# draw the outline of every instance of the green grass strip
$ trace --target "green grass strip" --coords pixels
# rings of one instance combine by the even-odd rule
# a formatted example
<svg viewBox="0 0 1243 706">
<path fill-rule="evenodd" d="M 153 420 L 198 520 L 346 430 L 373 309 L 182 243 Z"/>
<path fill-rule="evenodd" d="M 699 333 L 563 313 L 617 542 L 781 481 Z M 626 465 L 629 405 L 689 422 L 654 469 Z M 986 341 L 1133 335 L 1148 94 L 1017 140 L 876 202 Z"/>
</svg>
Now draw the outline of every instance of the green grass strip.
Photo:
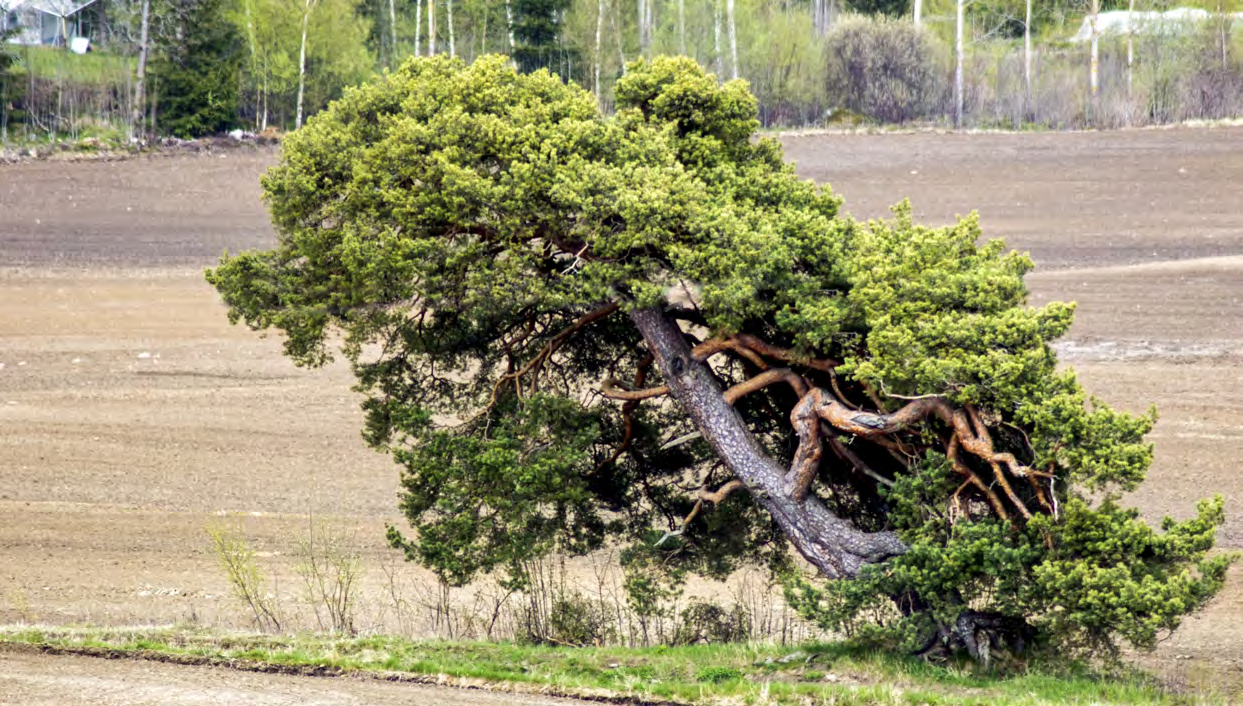
<svg viewBox="0 0 1243 706">
<path fill-rule="evenodd" d="M 1004 676 L 985 673 L 970 664 L 935 665 L 917 659 L 872 653 L 845 643 L 810 644 L 799 647 L 751 644 L 640 648 L 608 647 L 573 648 L 504 643 L 417 641 L 385 636 L 349 637 L 315 634 L 278 636 L 184 628 L 140 628 L 132 629 L 0 627 L 0 642 L 47 650 L 130 656 L 179 662 L 223 664 L 245 669 L 260 669 L 278 666 L 295 673 L 333 674 L 349 672 L 482 688 L 500 687 L 624 702 L 687 704 L 885 704 L 1024 706 L 1031 704 L 1126 704 L 1213 703 L 1204 699 L 1167 694 L 1150 678 L 1138 673 L 1104 676 L 1077 665 L 1028 665 L 1024 673 Z"/>
</svg>

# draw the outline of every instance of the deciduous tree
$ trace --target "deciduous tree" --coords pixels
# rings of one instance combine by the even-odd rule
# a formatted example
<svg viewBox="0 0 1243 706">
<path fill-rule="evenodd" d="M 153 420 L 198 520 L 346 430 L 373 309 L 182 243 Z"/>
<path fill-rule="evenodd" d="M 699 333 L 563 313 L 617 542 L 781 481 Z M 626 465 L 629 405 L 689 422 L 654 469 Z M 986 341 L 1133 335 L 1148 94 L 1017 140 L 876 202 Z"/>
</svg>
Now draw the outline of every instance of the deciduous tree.
<svg viewBox="0 0 1243 706">
<path fill-rule="evenodd" d="M 618 113 L 605 120 L 590 94 L 544 71 L 523 75 L 495 56 L 467 64 L 444 58 L 413 60 L 377 82 L 352 91 L 285 140 L 281 162 L 262 181 L 280 239 L 277 249 L 228 257 L 208 275 L 240 322 L 285 333 L 285 352 L 301 365 L 322 365 L 339 346 L 366 397 L 366 439 L 401 465 L 404 510 L 416 533 L 389 532 L 393 544 L 455 585 L 554 550 L 582 553 L 619 539 L 661 565 L 721 577 L 745 562 L 764 562 L 795 577 L 792 546 L 823 578 L 790 578 L 790 598 L 805 613 L 836 626 L 880 615 L 888 636 L 919 648 L 1017 647 L 1035 636 L 1106 649 L 1119 637 L 1147 646 L 1210 598 L 1222 584 L 1228 558 L 1205 559 L 1223 516 L 1221 499 L 1203 501 L 1195 518 L 1152 530 L 1113 497 L 1141 482 L 1153 454 L 1145 436 L 1156 416 L 1123 414 L 1086 395 L 1071 372 L 1058 370 L 1050 342 L 1068 330 L 1073 305 L 1028 306 L 1023 279 L 1033 262 L 982 236 L 975 216 L 941 229 L 918 226 L 904 204 L 889 221 L 861 223 L 846 217 L 832 192 L 796 177 L 773 139 L 756 139 L 756 104 L 742 81 L 720 85 L 688 59 L 637 61 L 617 84 Z"/>
</svg>

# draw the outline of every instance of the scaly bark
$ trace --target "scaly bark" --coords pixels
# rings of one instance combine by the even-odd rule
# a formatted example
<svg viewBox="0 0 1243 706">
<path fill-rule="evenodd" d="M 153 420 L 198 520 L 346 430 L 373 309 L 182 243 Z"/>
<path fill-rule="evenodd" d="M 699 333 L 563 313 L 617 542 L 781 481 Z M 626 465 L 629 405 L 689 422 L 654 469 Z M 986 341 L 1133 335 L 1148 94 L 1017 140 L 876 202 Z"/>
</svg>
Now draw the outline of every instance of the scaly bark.
<svg viewBox="0 0 1243 706">
<path fill-rule="evenodd" d="M 648 308 L 631 312 L 630 317 L 640 332 L 664 377 L 673 397 L 681 404 L 697 429 L 723 463 L 771 515 L 800 554 L 829 578 L 851 577 L 865 564 L 878 562 L 905 552 L 907 548 L 894 533 L 886 531 L 871 533 L 862 531 L 830 510 L 813 494 L 799 501 L 789 495 L 787 483 L 788 471 L 764 452 L 738 413 L 725 399 L 721 386 L 705 364 L 696 360 L 680 328 L 659 309 Z"/>
</svg>

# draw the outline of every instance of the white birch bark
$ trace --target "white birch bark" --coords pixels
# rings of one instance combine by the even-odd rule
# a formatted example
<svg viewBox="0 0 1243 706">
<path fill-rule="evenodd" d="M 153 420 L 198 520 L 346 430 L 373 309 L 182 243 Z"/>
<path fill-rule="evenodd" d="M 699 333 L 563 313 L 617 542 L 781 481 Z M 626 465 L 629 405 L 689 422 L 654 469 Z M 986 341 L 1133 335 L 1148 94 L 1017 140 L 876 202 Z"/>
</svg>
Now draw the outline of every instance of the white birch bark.
<svg viewBox="0 0 1243 706">
<path fill-rule="evenodd" d="M 1134 52 L 1133 44 L 1134 34 L 1133 18 L 1134 12 L 1134 0 L 1130 0 L 1127 25 L 1127 84 L 1128 100 L 1132 99 L 1133 95 L 1133 74 Z"/>
<path fill-rule="evenodd" d="M 259 65 L 255 29 L 252 14 L 252 6 L 250 0 L 244 0 L 244 11 L 246 23 L 246 31 L 250 56 L 250 66 L 252 70 L 259 71 Z M 262 110 L 262 96 L 258 87 L 256 87 L 255 103 L 256 127 L 261 132 L 267 125 L 260 125 L 260 117 Z"/>
<path fill-rule="evenodd" d="M 638 0 L 637 4 L 638 20 L 638 29 L 639 51 L 641 57 L 648 57 L 649 49 L 647 30 L 647 4 L 652 0 Z"/>
<path fill-rule="evenodd" d="M 735 0 L 727 0 L 727 17 L 731 57 L 731 78 L 735 79 L 739 78 L 739 74 L 735 14 Z"/>
<path fill-rule="evenodd" d="M 455 32 L 453 20 L 453 0 L 446 0 L 447 8 L 447 14 L 446 19 L 448 32 L 450 57 L 456 57 L 455 46 Z"/>
<path fill-rule="evenodd" d="M 390 38 L 391 56 L 390 63 L 395 63 L 397 52 L 397 34 L 396 23 L 395 0 L 389 0 Z"/>
<path fill-rule="evenodd" d="M 921 26 L 922 16 L 922 0 L 914 0 L 913 5 L 913 22 L 916 27 Z"/>
<path fill-rule="evenodd" d="M 964 30 L 965 0 L 956 0 L 956 27 L 955 50 L 955 128 L 961 128 L 963 124 L 964 98 Z"/>
<path fill-rule="evenodd" d="M 515 41 L 513 27 L 513 21 L 511 4 L 510 0 L 506 0 L 506 11 L 509 51 L 512 58 L 515 48 Z"/>
<path fill-rule="evenodd" d="M 131 140 L 136 141 L 142 134 L 143 116 L 145 97 L 145 73 L 149 44 L 149 22 L 150 0 L 143 0 L 141 10 L 139 51 L 136 70 L 135 91 L 131 131 Z"/>
<path fill-rule="evenodd" d="M 723 76 L 724 66 L 721 41 L 721 17 L 720 0 L 713 0 L 714 59 L 714 72 L 719 80 Z"/>
<path fill-rule="evenodd" d="M 267 61 L 265 57 L 263 70 L 262 119 L 260 125 L 260 132 L 265 132 L 268 126 L 269 108 L 269 79 L 270 71 L 267 65 Z"/>
<path fill-rule="evenodd" d="M 415 41 L 414 56 L 422 56 L 421 51 L 422 11 L 422 2 L 417 0 L 415 1 L 416 10 Z"/>
<path fill-rule="evenodd" d="M 604 17 L 606 10 L 606 0 L 598 0 L 597 7 L 597 18 L 595 36 L 595 43 L 593 75 L 593 86 L 596 94 L 598 106 L 602 106 L 602 93 L 600 83 L 602 56 L 602 30 Z"/>
<path fill-rule="evenodd" d="M 427 0 L 428 20 L 428 56 L 434 56 L 436 52 L 436 35 L 435 12 L 435 0 Z"/>
<path fill-rule="evenodd" d="M 295 129 L 299 129 L 303 124 L 304 108 L 306 53 L 309 18 L 317 0 L 305 0 L 300 49 L 299 70 L 299 84 L 297 100 Z"/>
<path fill-rule="evenodd" d="M 619 58 L 619 64 L 621 68 L 621 73 L 624 77 L 626 73 L 626 62 L 622 40 L 622 35 L 617 25 L 617 21 L 616 10 L 610 13 L 610 21 L 615 39 Z"/>
<path fill-rule="evenodd" d="M 1097 96 L 1099 89 L 1099 42 L 1098 25 L 1100 6 L 1100 0 L 1092 0 L 1091 5 L 1090 27 L 1091 33 L 1090 66 L 1090 92 L 1093 97 Z"/>
<path fill-rule="evenodd" d="M 1026 7 L 1024 37 L 1024 67 L 1026 112 L 1030 114 L 1032 110 L 1032 53 L 1031 30 L 1033 7 L 1033 0 L 1027 0 Z"/>
</svg>

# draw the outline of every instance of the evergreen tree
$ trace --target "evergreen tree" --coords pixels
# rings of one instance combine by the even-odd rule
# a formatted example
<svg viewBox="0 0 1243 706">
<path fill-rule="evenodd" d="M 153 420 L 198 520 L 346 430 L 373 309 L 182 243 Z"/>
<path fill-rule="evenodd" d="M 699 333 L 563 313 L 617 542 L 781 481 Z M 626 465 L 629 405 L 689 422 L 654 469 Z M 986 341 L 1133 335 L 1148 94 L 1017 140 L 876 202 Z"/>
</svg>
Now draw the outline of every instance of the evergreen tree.
<svg viewBox="0 0 1243 706">
<path fill-rule="evenodd" d="M 181 26 L 168 34 L 170 38 L 152 66 L 158 100 L 157 126 L 163 131 L 185 139 L 225 131 L 237 126 L 240 101 L 240 80 L 243 57 L 243 39 L 236 26 L 227 17 L 225 0 L 190 0 L 183 13 L 175 13 Z"/>
<path fill-rule="evenodd" d="M 491 570 L 522 580 L 524 564 L 550 552 L 586 553 L 612 542 L 628 543 L 628 571 L 695 572 L 720 578 L 747 561 L 789 572 L 789 597 L 798 610 L 827 626 L 909 649 L 963 651 L 979 658 L 1046 640 L 1063 647 L 1109 652 L 1121 641 L 1149 648 L 1221 589 L 1231 555 L 1207 557 L 1224 517 L 1222 498 L 1203 500 L 1194 516 L 1153 529 L 1117 500 L 1142 482 L 1152 458 L 1153 413 L 1131 416 L 1090 398 L 1049 345 L 1071 327 L 1073 304 L 1030 306 L 1023 279 L 1034 263 L 982 234 L 975 215 L 940 229 L 916 225 L 906 203 L 887 221 L 861 223 L 844 214 L 839 197 L 794 175 L 775 140 L 757 138 L 757 104 L 742 81 L 719 82 L 686 58 L 633 62 L 617 85 L 618 113 L 603 119 L 591 95 L 544 72 L 520 76 L 499 56 L 464 62 L 440 57 L 417 60 L 336 102 L 283 142 L 282 160 L 262 181 L 280 241 L 274 250 L 228 257 L 207 278 L 222 292 L 233 321 L 285 333 L 285 352 L 300 364 L 322 365 L 339 344 L 365 397 L 365 437 L 402 466 L 402 510 L 416 533 L 389 532 L 390 542 L 455 586 Z M 791 546 L 828 581 L 799 578 L 786 549 Z"/>
<path fill-rule="evenodd" d="M 7 140 L 9 123 L 15 116 L 13 108 L 13 103 L 20 99 L 23 86 L 23 82 L 18 79 L 17 63 L 19 57 L 12 49 L 9 40 L 19 32 L 18 28 L 12 28 L 0 33 L 0 140 Z"/>
<path fill-rule="evenodd" d="M 846 4 L 849 9 L 863 14 L 874 15 L 884 15 L 892 17 L 899 17 L 909 14 L 910 4 L 908 0 L 848 0 Z"/>
<path fill-rule="evenodd" d="M 513 58 L 522 72 L 528 73 L 545 68 L 568 79 L 574 55 L 564 43 L 561 36 L 564 16 L 571 4 L 571 0 L 513 0 L 515 49 Z"/>
</svg>

